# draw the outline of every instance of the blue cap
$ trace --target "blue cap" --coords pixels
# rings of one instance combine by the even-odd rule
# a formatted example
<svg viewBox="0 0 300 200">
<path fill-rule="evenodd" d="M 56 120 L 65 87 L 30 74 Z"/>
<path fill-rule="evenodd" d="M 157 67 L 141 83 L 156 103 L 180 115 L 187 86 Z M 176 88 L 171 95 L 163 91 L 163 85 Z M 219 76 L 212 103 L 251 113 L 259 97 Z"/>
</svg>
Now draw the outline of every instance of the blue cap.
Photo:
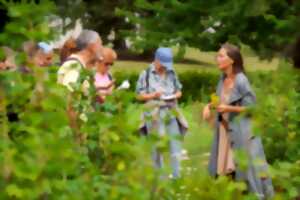
<svg viewBox="0 0 300 200">
<path fill-rule="evenodd" d="M 51 46 L 45 42 L 40 42 L 39 41 L 38 46 L 44 53 L 48 53 L 52 52 L 53 48 Z"/>
<path fill-rule="evenodd" d="M 173 69 L 173 54 L 171 48 L 161 47 L 157 49 L 155 53 L 155 59 L 159 61 L 161 64 L 162 65 L 167 69 Z"/>
</svg>

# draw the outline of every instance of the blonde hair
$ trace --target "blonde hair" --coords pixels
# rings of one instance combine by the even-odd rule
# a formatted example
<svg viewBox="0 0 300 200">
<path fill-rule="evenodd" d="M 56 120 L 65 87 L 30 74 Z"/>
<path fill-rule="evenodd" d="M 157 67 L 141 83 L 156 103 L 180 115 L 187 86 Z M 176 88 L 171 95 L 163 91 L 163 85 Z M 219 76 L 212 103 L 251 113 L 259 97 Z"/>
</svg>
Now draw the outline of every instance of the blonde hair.
<svg viewBox="0 0 300 200">
<path fill-rule="evenodd" d="M 117 59 L 117 54 L 112 48 L 104 47 L 103 50 L 104 61 L 107 60 L 111 60 L 113 61 Z"/>
</svg>

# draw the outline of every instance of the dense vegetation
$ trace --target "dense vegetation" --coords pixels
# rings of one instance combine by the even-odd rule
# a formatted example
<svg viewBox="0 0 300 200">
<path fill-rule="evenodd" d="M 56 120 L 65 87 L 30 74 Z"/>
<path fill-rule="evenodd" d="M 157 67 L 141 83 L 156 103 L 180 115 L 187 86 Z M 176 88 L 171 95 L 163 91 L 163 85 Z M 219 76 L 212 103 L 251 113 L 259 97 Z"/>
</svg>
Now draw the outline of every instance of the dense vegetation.
<svg viewBox="0 0 300 200">
<path fill-rule="evenodd" d="M 77 120 L 76 128 L 70 125 L 72 122 L 67 112 L 68 93 L 67 89 L 57 84 L 56 79 L 57 67 L 41 68 L 31 65 L 32 73 L 24 74 L 17 71 L 0 71 L 0 199 L 151 199 L 220 199 L 225 200 L 256 199 L 252 194 L 245 194 L 246 184 L 233 182 L 224 177 L 213 179 L 207 175 L 207 165 L 212 135 L 212 128 L 200 119 L 200 113 L 204 104 L 208 102 L 215 89 L 219 74 L 215 72 L 201 72 L 189 71 L 178 74 L 184 86 L 184 95 L 180 105 L 190 124 L 190 130 L 184 140 L 184 146 L 188 153 L 183 162 L 182 178 L 176 180 L 160 178 L 162 174 L 168 174 L 171 169 L 153 170 L 150 157 L 151 147 L 158 144 L 162 152 L 167 150 L 168 138 L 161 139 L 154 136 L 142 137 L 137 132 L 143 105 L 135 101 L 134 87 L 138 74 L 127 72 L 113 74 L 118 83 L 125 79 L 129 79 L 132 86 L 130 91 L 116 91 L 103 106 L 96 106 L 92 87 L 88 96 L 82 96 L 79 90 L 75 93 L 74 105 L 82 114 Z M 291 67 L 290 64 L 282 61 L 277 70 L 265 72 L 252 72 L 248 74 L 257 96 L 258 104 L 252 111 L 254 132 L 262 136 L 276 192 L 276 199 L 295 199 L 299 197 L 300 179 L 300 126 L 299 111 L 300 107 L 299 72 Z M 35 8 L 34 4 L 7 4 L 11 20 L 0 37 L 2 42 L 17 49 L 23 41 L 31 39 L 37 41 L 53 37 L 52 31 L 42 27 L 46 19 L 40 17 L 55 9 L 54 5 L 48 2 Z M 20 54 L 17 62 L 24 62 L 24 55 Z M 78 141 L 77 133 L 81 133 Z"/>
<path fill-rule="evenodd" d="M 185 1 L 173 0 L 175 1 L 163 0 L 159 1 L 137 0 L 134 3 L 134 9 L 129 9 L 120 7 L 118 14 L 128 17 L 131 24 L 139 24 L 139 28 L 134 32 L 128 29 L 125 32 L 135 41 L 134 47 L 140 50 L 151 48 L 155 48 L 158 44 L 179 45 L 181 49 L 180 53 L 184 53 L 186 46 L 197 48 L 201 50 L 217 50 L 220 44 L 228 41 L 238 44 L 245 44 L 249 46 L 262 58 L 269 58 L 275 56 L 283 56 L 288 57 L 293 60 L 295 66 L 300 67 L 299 56 L 300 41 L 299 37 L 300 13 L 300 5 L 299 1 L 287 0 L 258 0 L 250 1 L 246 0 L 204 1 L 195 0 Z"/>
<path fill-rule="evenodd" d="M 206 168 L 207 157 L 191 158 L 184 162 L 183 178 L 177 181 L 163 180 L 158 179 L 160 172 L 152 171 L 149 153 L 153 144 L 158 142 L 162 149 L 166 147 L 168 139 L 162 141 L 155 137 L 146 140 L 138 135 L 137 130 L 142 105 L 135 102 L 133 93 L 129 91 L 118 91 L 101 107 L 95 107 L 92 100 L 80 100 L 79 105 L 94 107 L 89 111 L 85 111 L 86 116 L 80 120 L 80 131 L 85 134 L 85 142 L 78 143 L 75 134 L 69 125 L 69 120 L 66 110 L 66 98 L 68 91 L 56 84 L 56 68 L 44 69 L 36 68 L 36 73 L 23 75 L 16 72 L 1 72 L 1 80 L 1 186 L 1 198 L 16 197 L 22 199 L 46 198 L 51 199 L 83 199 L 107 198 L 114 199 L 157 199 L 161 197 L 165 199 L 173 199 L 177 195 L 183 196 L 188 199 L 206 198 L 211 199 L 220 199 L 220 194 L 224 200 L 239 196 L 242 200 L 241 191 L 246 187 L 242 184 L 235 184 L 225 179 L 213 180 L 207 175 Z M 254 74 L 250 76 L 258 96 L 258 109 L 254 110 L 255 132 L 263 137 L 268 159 L 272 165 L 271 172 L 279 199 L 293 199 L 298 195 L 299 181 L 299 119 L 297 114 L 299 110 L 299 93 L 292 89 L 297 80 L 297 75 L 285 67 L 267 75 Z M 187 79 L 192 75 L 188 74 L 179 74 L 189 92 L 184 95 L 200 94 L 181 103 L 191 125 L 191 129 L 189 135 L 185 137 L 188 142 L 185 146 L 192 155 L 204 155 L 209 149 L 212 130 L 198 118 L 202 105 L 191 100 L 196 97 L 205 101 L 209 99 L 209 95 L 214 92 L 215 81 L 203 83 L 194 81 L 204 77 L 196 73 L 192 79 Z M 216 74 L 207 74 L 207 80 L 215 80 Z M 116 74 L 117 80 L 122 79 Z"/>
</svg>

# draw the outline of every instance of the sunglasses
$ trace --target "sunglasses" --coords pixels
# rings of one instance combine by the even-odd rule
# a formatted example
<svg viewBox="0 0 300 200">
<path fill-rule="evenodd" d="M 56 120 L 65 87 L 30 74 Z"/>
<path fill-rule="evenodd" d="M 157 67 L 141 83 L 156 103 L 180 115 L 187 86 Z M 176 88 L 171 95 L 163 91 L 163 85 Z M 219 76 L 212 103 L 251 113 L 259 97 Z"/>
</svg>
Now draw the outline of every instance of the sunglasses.
<svg viewBox="0 0 300 200">
<path fill-rule="evenodd" d="M 115 64 L 110 62 L 105 62 L 104 65 L 107 66 L 113 66 Z"/>
</svg>

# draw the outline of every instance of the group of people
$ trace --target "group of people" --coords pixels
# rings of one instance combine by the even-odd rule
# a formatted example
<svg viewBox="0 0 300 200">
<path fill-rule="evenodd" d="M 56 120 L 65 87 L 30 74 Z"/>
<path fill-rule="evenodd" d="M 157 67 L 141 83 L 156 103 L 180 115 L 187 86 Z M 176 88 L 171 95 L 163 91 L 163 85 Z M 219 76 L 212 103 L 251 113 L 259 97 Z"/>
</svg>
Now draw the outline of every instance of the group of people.
<svg viewBox="0 0 300 200">
<path fill-rule="evenodd" d="M 266 199 L 272 197 L 274 194 L 271 178 L 268 174 L 268 166 L 260 137 L 254 135 L 251 131 L 251 120 L 247 109 L 256 103 L 256 96 L 252 89 L 245 72 L 242 56 L 238 47 L 227 43 L 222 45 L 217 54 L 216 59 L 218 67 L 221 72 L 221 76 L 217 86 L 216 93 L 219 98 L 219 102 L 212 102 L 206 105 L 203 110 L 203 119 L 208 120 L 214 116 L 215 131 L 209 165 L 209 173 L 214 177 L 223 176 L 227 176 L 237 181 L 245 181 L 248 187 L 248 191 L 256 194 L 259 199 Z M 183 127 L 187 128 L 187 124 L 183 122 L 180 112 L 173 112 L 177 105 L 177 101 L 182 95 L 182 86 L 174 70 L 172 52 L 170 48 L 158 48 L 155 54 L 155 58 L 152 64 L 144 71 L 140 75 L 137 85 L 137 98 L 147 104 L 157 104 L 158 110 L 154 109 L 143 114 L 152 116 L 151 120 L 146 124 L 147 133 L 153 133 L 162 136 L 166 134 L 170 137 L 170 144 L 171 164 L 173 171 L 173 177 L 180 177 L 180 163 L 181 141 L 177 136 L 184 135 Z M 162 155 L 158 150 L 154 148 L 153 155 L 153 160 L 156 167 L 162 167 L 163 159 Z M 243 167 L 237 152 L 243 152 L 248 165 Z"/>
<path fill-rule="evenodd" d="M 23 43 L 21 51 L 25 54 L 25 59 L 20 63 L 16 64 L 16 53 L 8 47 L 1 47 L 0 59 L 0 71 L 7 70 L 14 70 L 19 71 L 22 73 L 32 73 L 32 66 L 39 67 L 46 67 L 54 65 L 59 65 L 61 66 L 58 71 L 58 82 L 66 86 L 72 91 L 71 83 L 75 83 L 79 77 L 80 68 L 91 69 L 95 70 L 94 81 L 94 85 L 97 90 L 99 102 L 104 102 L 106 96 L 111 94 L 114 88 L 114 81 L 110 72 L 110 68 L 114 63 L 117 58 L 116 52 L 111 48 L 103 47 L 101 39 L 97 32 L 89 30 L 83 30 L 78 38 L 69 38 L 60 49 L 54 49 L 49 43 L 28 41 Z M 57 50 L 60 58 L 55 61 L 56 52 Z"/>
<path fill-rule="evenodd" d="M 205 106 L 202 113 L 203 119 L 209 120 L 214 116 L 215 131 L 209 165 L 209 173 L 214 177 L 227 176 L 237 181 L 244 181 L 248 187 L 248 191 L 256 194 L 259 199 L 266 199 L 274 195 L 272 183 L 267 171 L 268 167 L 260 137 L 254 135 L 251 131 L 251 119 L 247 109 L 256 103 L 256 98 L 246 75 L 241 54 L 239 48 L 231 44 L 225 43 L 219 50 L 216 57 L 217 66 L 221 73 L 220 79 L 216 89 L 216 93 L 220 101 L 216 104 L 212 102 Z M 157 134 L 162 137 L 167 135 L 170 139 L 170 160 L 174 178 L 180 178 L 181 163 L 182 139 L 188 128 L 188 124 L 179 109 L 177 101 L 182 97 L 182 86 L 173 66 L 173 56 L 171 48 L 161 47 L 156 50 L 153 61 L 148 68 L 142 71 L 137 82 L 136 89 L 137 99 L 145 104 L 149 109 L 142 113 L 143 122 L 140 129 L 143 134 Z M 77 38 L 70 38 L 63 47 L 60 55 L 61 65 L 57 72 L 59 84 L 64 85 L 72 94 L 74 85 L 80 78 L 81 69 L 90 69 L 97 68 L 94 77 L 94 85 L 98 93 L 97 102 L 101 104 L 105 101 L 107 95 L 112 94 L 114 87 L 114 81 L 109 69 L 117 58 L 116 52 L 110 48 L 103 47 L 101 38 L 97 32 L 90 30 L 83 30 Z M 29 62 L 39 66 L 46 66 L 50 64 L 53 56 L 53 50 L 45 43 L 41 42 L 35 45 L 26 44 L 23 50 L 29 54 Z M 156 168 L 161 168 L 163 164 L 163 156 L 157 147 L 153 147 L 152 158 Z M 248 164 L 244 169 L 236 152 L 243 152 L 246 156 Z M 0 68 L 4 66 L 15 67 L 15 63 L 11 63 L 8 57 L 0 63 Z M 26 71 L 30 70 L 24 66 L 21 70 Z"/>
<path fill-rule="evenodd" d="M 260 137 L 253 134 L 251 130 L 251 121 L 248 107 L 255 106 L 256 100 L 256 96 L 252 89 L 245 72 L 242 56 L 238 47 L 228 43 L 222 45 L 217 54 L 216 59 L 218 67 L 221 73 L 220 79 L 217 86 L 216 93 L 219 98 L 219 102 L 211 102 L 204 107 L 202 114 L 204 120 L 210 120 L 213 116 L 215 130 L 214 139 L 210 156 L 209 167 L 209 172 L 212 177 L 227 176 L 237 181 L 244 181 L 248 187 L 248 191 L 257 195 L 258 199 L 267 199 L 274 196 L 274 191 L 271 179 L 268 173 L 268 166 Z M 182 86 L 173 67 L 173 58 L 171 48 L 157 48 L 154 60 L 149 67 L 140 74 L 136 90 L 138 99 L 145 102 L 145 104 L 157 105 L 156 108 L 144 113 L 145 117 L 151 116 L 150 120 L 145 123 L 146 133 L 158 134 L 160 136 L 168 134 L 170 138 L 170 150 L 171 164 L 173 171 L 173 177 L 177 178 L 180 177 L 180 161 L 181 143 L 180 136 L 183 135 L 188 127 L 183 117 L 180 112 L 173 112 L 178 110 L 177 100 L 182 96 Z M 161 168 L 163 163 L 163 158 L 161 153 L 154 146 L 153 155 L 153 159 L 155 166 Z M 246 167 L 242 165 L 242 158 L 239 157 L 239 152 L 244 153 L 247 163 Z"/>
<path fill-rule="evenodd" d="M 49 66 L 52 64 L 53 58 L 53 50 L 47 43 L 43 42 L 38 42 L 38 43 L 31 41 L 27 41 L 23 43 L 21 51 L 25 54 L 25 58 L 22 60 L 18 62 L 22 62 L 20 63 L 16 63 L 16 52 L 14 51 L 10 48 L 5 46 L 0 48 L 0 50 L 2 53 L 2 57 L 0 63 L 0 70 L 15 70 L 19 71 L 23 73 L 28 73 L 31 71 L 30 67 L 33 66 L 37 66 L 44 67 Z"/>
<path fill-rule="evenodd" d="M 80 76 L 80 69 L 90 69 L 95 68 L 94 85 L 97 91 L 98 95 L 97 101 L 102 104 L 105 100 L 106 96 L 111 94 L 114 88 L 114 81 L 110 72 L 110 68 L 114 63 L 117 58 L 116 52 L 111 48 L 103 47 L 101 39 L 97 32 L 90 30 L 83 30 L 82 32 L 75 41 L 69 54 L 64 51 L 63 61 L 61 66 L 58 71 L 58 83 L 64 85 L 71 91 L 73 91 L 72 87 L 72 83 L 76 83 Z"/>
</svg>

